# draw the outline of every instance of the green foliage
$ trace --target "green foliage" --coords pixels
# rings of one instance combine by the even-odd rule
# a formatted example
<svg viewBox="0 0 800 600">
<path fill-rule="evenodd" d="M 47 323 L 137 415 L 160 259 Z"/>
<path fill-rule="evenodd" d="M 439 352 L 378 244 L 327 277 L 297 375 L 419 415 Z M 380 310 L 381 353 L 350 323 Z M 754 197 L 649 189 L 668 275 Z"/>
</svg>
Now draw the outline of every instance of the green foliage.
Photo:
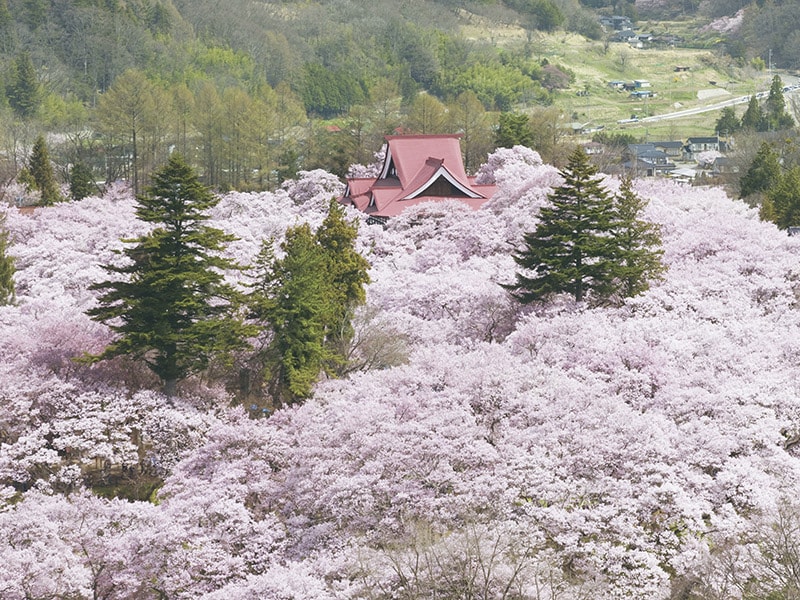
<svg viewBox="0 0 800 600">
<path fill-rule="evenodd" d="M 10 106 L 20 118 L 27 119 L 34 117 L 41 102 L 41 89 L 30 55 L 26 52 L 21 52 L 12 63 L 6 78 L 5 92 Z"/>
<path fill-rule="evenodd" d="M 41 194 L 40 204 L 44 206 L 52 205 L 63 200 L 56 183 L 53 169 L 44 137 L 40 135 L 35 141 L 28 164 L 28 171 L 33 181 L 35 187 Z"/>
<path fill-rule="evenodd" d="M 130 245 L 122 251 L 129 261 L 124 266 L 106 265 L 106 271 L 123 277 L 94 284 L 91 289 L 101 291 L 97 306 L 87 312 L 94 320 L 105 323 L 117 334 L 117 339 L 100 354 L 89 358 L 96 361 L 123 355 L 142 361 L 163 381 L 165 394 L 171 396 L 178 381 L 207 367 L 212 359 L 225 356 L 232 351 L 243 346 L 245 337 L 251 332 L 243 326 L 234 313 L 238 294 L 224 282 L 223 270 L 237 268 L 233 262 L 219 255 L 233 237 L 205 224 L 208 212 L 219 200 L 201 185 L 195 174 L 179 155 L 173 154 L 165 166 L 154 175 L 154 184 L 138 199 L 137 218 L 156 226 L 149 234 L 127 241 Z"/>
<path fill-rule="evenodd" d="M 78 201 L 84 198 L 88 197 L 97 192 L 97 189 L 91 169 L 82 162 L 76 162 L 70 171 L 70 195 L 73 200 Z"/>
<path fill-rule="evenodd" d="M 570 155 L 568 165 L 560 172 L 565 181 L 548 196 L 551 205 L 541 208 L 539 224 L 535 230 L 524 235 L 525 248 L 514 256 L 515 262 L 532 276 L 517 272 L 516 283 L 508 287 L 521 303 L 541 302 L 558 293 L 570 293 L 578 303 L 588 296 L 595 302 L 604 301 L 612 292 L 614 279 L 619 273 L 611 237 L 613 233 L 613 202 L 584 151 L 578 148 Z"/>
<path fill-rule="evenodd" d="M 502 64 L 476 64 L 448 73 L 443 74 L 443 80 L 440 88 L 443 96 L 454 97 L 468 90 L 474 92 L 487 109 L 495 109 L 503 111 L 509 111 L 525 97 L 533 95 L 537 88 L 541 89 L 537 84 L 515 66 Z"/>
<path fill-rule="evenodd" d="M 617 196 L 610 197 L 584 151 L 578 147 L 570 156 L 567 167 L 561 172 L 565 182 L 549 195 L 550 205 L 541 208 L 538 228 L 524 236 L 525 248 L 514 256 L 515 262 L 525 270 L 516 274 L 516 283 L 506 286 L 521 303 L 542 302 L 559 293 L 569 293 L 578 302 L 587 299 L 594 304 L 601 304 L 638 294 L 648 289 L 650 281 L 659 277 L 663 271 L 661 243 L 658 227 L 639 218 L 645 204 L 632 190 L 630 180 L 624 180 Z"/>
<path fill-rule="evenodd" d="M 353 249 L 358 231 L 356 224 L 345 221 L 343 208 L 331 200 L 328 215 L 315 235 L 307 224 L 288 229 L 282 246 L 283 258 L 275 259 L 271 241 L 264 244 L 254 268 L 255 283 L 249 301 L 253 316 L 272 331 L 271 342 L 263 358 L 272 397 L 276 404 L 291 404 L 310 397 L 313 387 L 323 371 L 331 375 L 337 375 L 346 369 L 349 344 L 353 336 L 352 318 L 355 309 L 366 301 L 364 287 L 369 281 L 367 261 Z"/>
<path fill-rule="evenodd" d="M 15 300 L 15 287 L 14 283 L 15 263 L 14 257 L 8 253 L 9 247 L 9 235 L 8 231 L 5 227 L 5 213 L 0 216 L 0 306 L 12 304 Z"/>
<path fill-rule="evenodd" d="M 329 205 L 328 214 L 315 235 L 315 240 L 323 252 L 326 275 L 330 282 L 329 313 L 326 317 L 325 330 L 325 344 L 329 350 L 330 361 L 327 370 L 333 373 L 339 373 L 344 366 L 348 348 L 353 336 L 352 319 L 355 308 L 364 304 L 366 300 L 365 286 L 369 283 L 369 262 L 354 249 L 358 232 L 357 221 L 348 222 L 345 218 L 344 208 L 332 199 Z"/>
<path fill-rule="evenodd" d="M 287 231 L 286 238 L 281 247 L 285 256 L 275 263 L 272 270 L 277 286 L 272 307 L 268 310 L 267 318 L 273 330 L 273 337 L 270 349 L 271 356 L 268 364 L 271 393 L 276 404 L 290 404 L 309 397 L 329 355 L 324 340 L 326 317 L 330 310 L 328 306 L 330 283 L 325 271 L 325 258 L 308 225 L 304 224 Z"/>
<path fill-rule="evenodd" d="M 735 108 L 731 106 L 727 106 L 722 109 L 719 117 L 715 125 L 715 131 L 723 135 L 729 135 L 734 133 L 741 128 L 741 123 L 737 117 L 736 118 Z"/>
<path fill-rule="evenodd" d="M 767 191 L 781 179 L 781 167 L 778 155 L 769 143 L 763 142 L 760 147 L 747 171 L 740 179 L 740 192 L 739 197 L 744 198 L 752 194 Z"/>
<path fill-rule="evenodd" d="M 366 98 L 366 93 L 362 84 L 350 73 L 346 71 L 336 71 L 330 70 L 320 64 L 311 63 L 304 66 L 301 95 L 307 110 L 324 117 L 329 117 L 346 112 L 351 106 L 363 102 Z"/>
<path fill-rule="evenodd" d="M 499 117 L 498 126 L 495 137 L 495 146 L 509 148 L 519 145 L 530 147 L 533 145 L 533 134 L 530 127 L 529 117 L 521 113 L 502 113 Z"/>
<path fill-rule="evenodd" d="M 800 166 L 795 166 L 790 169 L 772 186 L 767 190 L 765 203 L 768 207 L 763 211 L 762 216 L 768 216 L 781 230 L 790 227 L 800 226 Z"/>
<path fill-rule="evenodd" d="M 769 94 L 765 103 L 766 107 L 765 114 L 769 130 L 778 131 L 792 128 L 794 125 L 794 120 L 786 111 L 785 100 L 783 94 L 783 84 L 781 78 L 776 74 L 772 80 Z"/>
<path fill-rule="evenodd" d="M 757 131 L 766 131 L 769 125 L 769 124 L 761 108 L 755 95 L 750 98 L 748 106 L 741 120 L 741 128 L 746 130 Z"/>
<path fill-rule="evenodd" d="M 619 263 L 617 288 L 620 295 L 624 297 L 632 297 L 649 289 L 650 282 L 659 278 L 665 269 L 661 259 L 663 255 L 662 244 L 659 227 L 655 224 L 645 221 L 640 218 L 647 203 L 632 190 L 632 183 L 630 179 L 623 179 L 619 192 L 615 196 L 615 223 L 614 238 L 617 248 L 617 255 L 615 259 Z"/>
</svg>

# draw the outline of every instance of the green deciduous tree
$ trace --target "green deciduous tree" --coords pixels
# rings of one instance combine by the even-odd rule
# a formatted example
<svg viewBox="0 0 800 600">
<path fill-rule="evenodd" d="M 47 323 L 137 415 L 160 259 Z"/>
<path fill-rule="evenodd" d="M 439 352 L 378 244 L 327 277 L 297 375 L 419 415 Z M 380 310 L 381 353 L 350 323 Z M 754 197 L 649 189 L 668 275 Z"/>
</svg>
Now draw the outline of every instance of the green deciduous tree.
<svg viewBox="0 0 800 600">
<path fill-rule="evenodd" d="M 616 252 L 613 239 L 614 215 L 613 199 L 603 186 L 595 168 L 584 151 L 578 147 L 569 157 L 568 165 L 560 172 L 565 181 L 549 195 L 550 205 L 541 208 L 538 228 L 524 236 L 524 247 L 513 259 L 525 271 L 517 273 L 516 282 L 508 287 L 520 302 L 527 303 L 545 300 L 557 293 L 570 293 L 578 303 L 588 298 L 596 302 L 604 301 L 613 291 L 614 280 L 619 274 Z"/>
<path fill-rule="evenodd" d="M 142 155 L 145 144 L 144 137 L 148 121 L 152 120 L 155 110 L 155 90 L 143 72 L 136 70 L 128 70 L 118 77 L 112 86 L 101 96 L 97 109 L 98 128 L 106 137 L 106 144 L 109 149 L 114 148 L 113 154 L 119 156 L 126 168 L 130 168 L 129 177 L 133 185 L 134 193 L 138 194 L 141 182 Z"/>
<path fill-rule="evenodd" d="M 533 147 L 533 135 L 530 124 L 530 120 L 527 115 L 520 113 L 501 113 L 499 117 L 498 126 L 495 137 L 495 143 L 497 147 L 501 147 L 510 148 L 516 145 L 520 145 L 528 147 Z"/>
<path fill-rule="evenodd" d="M 28 170 L 36 188 L 41 194 L 40 205 L 48 206 L 63 200 L 56 183 L 53 169 L 44 137 L 39 135 L 34 143 L 28 165 Z"/>
<path fill-rule="evenodd" d="M 96 307 L 86 312 L 95 320 L 108 324 L 117 335 L 116 340 L 92 360 L 99 360 L 125 355 L 143 361 L 162 380 L 166 396 L 173 396 L 177 382 L 191 374 L 204 370 L 212 359 L 244 346 L 244 339 L 249 332 L 233 314 L 238 294 L 224 282 L 223 270 L 237 268 L 231 261 L 219 256 L 226 244 L 235 238 L 207 225 L 208 212 L 219 200 L 206 189 L 180 155 L 174 153 L 163 168 L 154 174 L 154 184 L 139 198 L 136 213 L 139 219 L 156 227 L 146 235 L 127 241 L 130 245 L 122 251 L 128 260 L 123 266 L 105 265 L 106 270 L 123 278 L 97 283 L 91 288 L 101 292 Z"/>
</svg>

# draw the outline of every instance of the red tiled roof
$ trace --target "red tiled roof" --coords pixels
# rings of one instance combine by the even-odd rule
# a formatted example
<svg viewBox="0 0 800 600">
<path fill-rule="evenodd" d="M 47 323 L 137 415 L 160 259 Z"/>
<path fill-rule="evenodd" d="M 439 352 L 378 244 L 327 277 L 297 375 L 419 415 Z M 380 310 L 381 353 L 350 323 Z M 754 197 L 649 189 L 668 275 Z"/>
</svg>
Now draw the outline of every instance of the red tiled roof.
<svg viewBox="0 0 800 600">
<path fill-rule="evenodd" d="M 399 215 L 405 208 L 424 202 L 453 199 L 463 202 L 474 208 L 478 208 L 494 194 L 495 186 L 476 185 L 473 178 L 467 176 L 463 164 L 459 142 L 461 134 L 445 135 L 414 135 L 386 136 L 387 150 L 381 175 L 376 179 L 350 179 L 342 202 L 350 202 L 359 209 L 375 216 L 387 217 Z M 444 179 L 450 189 L 460 193 L 454 197 L 426 193 L 439 179 Z"/>
</svg>

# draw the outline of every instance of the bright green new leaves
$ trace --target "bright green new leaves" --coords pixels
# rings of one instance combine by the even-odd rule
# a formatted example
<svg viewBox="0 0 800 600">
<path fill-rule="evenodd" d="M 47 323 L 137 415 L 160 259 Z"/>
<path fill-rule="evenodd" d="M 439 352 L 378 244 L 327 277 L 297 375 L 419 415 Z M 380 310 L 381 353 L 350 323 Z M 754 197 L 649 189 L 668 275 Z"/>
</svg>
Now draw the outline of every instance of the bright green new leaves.
<svg viewBox="0 0 800 600">
<path fill-rule="evenodd" d="M 173 395 L 177 381 L 206 368 L 212 359 L 244 346 L 248 331 L 232 313 L 238 295 L 223 280 L 223 270 L 238 268 L 219 254 L 233 237 L 204 224 L 208 217 L 205 212 L 217 204 L 218 199 L 200 184 L 196 176 L 179 155 L 173 154 L 166 165 L 154 175 L 154 184 L 138 199 L 137 218 L 157 226 L 148 234 L 127 242 L 133 244 L 122 251 L 129 261 L 125 266 L 106 265 L 105 270 L 124 277 L 93 285 L 92 289 L 101 291 L 97 307 L 86 312 L 95 320 L 108 324 L 119 336 L 94 361 L 125 355 L 143 361 L 163 381 L 165 394 Z"/>
<path fill-rule="evenodd" d="M 541 208 L 538 228 L 524 235 L 525 248 L 513 257 L 523 271 L 517 273 L 515 283 L 507 287 L 521 303 L 542 302 L 559 293 L 569 293 L 578 302 L 587 300 L 594 304 L 601 304 L 637 294 L 647 289 L 649 280 L 658 277 L 663 270 L 660 261 L 660 240 L 656 226 L 639 220 L 638 216 L 645 204 L 632 192 L 629 181 L 624 181 L 619 196 L 612 197 L 602 184 L 595 167 L 591 165 L 585 152 L 579 148 L 570 155 L 567 167 L 561 173 L 565 181 L 549 195 L 550 205 Z"/>
</svg>

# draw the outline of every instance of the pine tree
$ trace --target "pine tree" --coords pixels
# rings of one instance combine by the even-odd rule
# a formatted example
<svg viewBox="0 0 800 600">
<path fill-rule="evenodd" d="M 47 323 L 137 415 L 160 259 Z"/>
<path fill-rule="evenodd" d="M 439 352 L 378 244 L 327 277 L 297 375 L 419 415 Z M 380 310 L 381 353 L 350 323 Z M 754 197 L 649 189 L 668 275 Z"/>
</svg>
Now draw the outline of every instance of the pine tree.
<svg viewBox="0 0 800 600">
<path fill-rule="evenodd" d="M 63 200 L 56 183 L 53 169 L 48 150 L 43 136 L 39 135 L 35 141 L 29 161 L 28 170 L 34 182 L 36 188 L 40 191 L 41 195 L 40 204 L 44 206 L 49 206 L 54 204 Z"/>
<path fill-rule="evenodd" d="M 597 175 L 597 171 L 581 148 L 577 148 L 568 158 L 568 165 L 560 172 L 565 181 L 548 196 L 551 205 L 541 208 L 538 228 L 524 236 L 525 248 L 513 257 L 515 262 L 532 276 L 518 272 L 515 283 L 507 287 L 520 302 L 527 303 L 544 300 L 554 294 L 570 293 L 578 303 L 588 296 L 595 302 L 603 302 L 611 293 L 618 271 L 613 240 L 614 212 L 613 200 Z"/>
<path fill-rule="evenodd" d="M 97 190 L 91 169 L 82 162 L 76 162 L 73 166 L 70 172 L 70 195 L 73 200 L 78 201 L 94 194 Z"/>
<path fill-rule="evenodd" d="M 615 228 L 616 260 L 620 263 L 617 272 L 619 294 L 623 297 L 632 297 L 647 290 L 651 281 L 660 277 L 665 268 L 661 261 L 663 253 L 658 225 L 640 219 L 641 214 L 647 203 L 633 191 L 631 180 L 626 178 L 622 182 L 619 192 L 615 197 Z"/>
<path fill-rule="evenodd" d="M 238 294 L 224 282 L 223 270 L 237 268 L 233 262 L 219 255 L 233 237 L 205 224 L 208 219 L 207 211 L 217 204 L 218 199 L 201 185 L 196 175 L 178 154 L 173 154 L 165 166 L 154 175 L 154 183 L 138 200 L 136 214 L 139 219 L 156 226 L 149 234 L 127 241 L 130 245 L 122 251 L 129 261 L 124 266 L 106 265 L 106 270 L 123 278 L 94 284 L 91 289 L 100 291 L 98 306 L 86 312 L 95 320 L 108 324 L 118 337 L 101 354 L 89 358 L 94 361 L 125 355 L 143 361 L 163 382 L 166 395 L 171 397 L 179 380 L 205 369 L 213 359 L 245 346 L 245 339 L 251 332 L 233 315 Z"/>
<path fill-rule="evenodd" d="M 758 192 L 765 192 L 776 183 L 777 183 L 781 176 L 781 168 L 778 155 L 768 142 L 763 141 L 749 168 L 740 180 L 740 192 L 739 197 L 744 198 Z"/>
<path fill-rule="evenodd" d="M 768 129 L 775 131 L 790 129 L 795 125 L 794 120 L 786 111 L 785 99 L 783 93 L 783 84 L 780 76 L 775 75 L 772 80 L 768 97 L 765 103 L 766 108 L 765 113 L 765 118 L 768 125 Z"/>
<path fill-rule="evenodd" d="M 0 217 L 0 306 L 11 304 L 15 302 L 15 289 L 13 277 L 15 272 L 15 262 L 13 257 L 8 254 L 9 240 L 9 234 L 5 226 L 5 214 Z"/>
</svg>

